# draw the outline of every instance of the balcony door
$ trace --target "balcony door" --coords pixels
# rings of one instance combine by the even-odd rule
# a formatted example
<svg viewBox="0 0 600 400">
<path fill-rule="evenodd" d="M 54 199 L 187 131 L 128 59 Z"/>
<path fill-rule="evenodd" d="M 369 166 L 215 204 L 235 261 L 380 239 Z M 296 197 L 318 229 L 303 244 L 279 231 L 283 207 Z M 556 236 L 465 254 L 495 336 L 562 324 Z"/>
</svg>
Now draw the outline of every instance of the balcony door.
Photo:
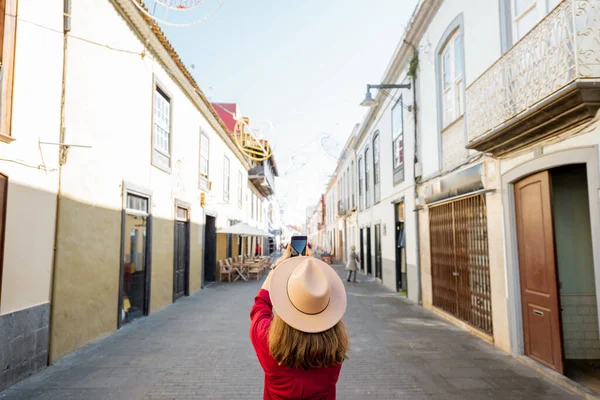
<svg viewBox="0 0 600 400">
<path fill-rule="evenodd" d="M 513 30 L 513 42 L 515 43 L 523 37 L 540 21 L 559 4 L 562 0 L 511 0 L 511 14 Z"/>
</svg>

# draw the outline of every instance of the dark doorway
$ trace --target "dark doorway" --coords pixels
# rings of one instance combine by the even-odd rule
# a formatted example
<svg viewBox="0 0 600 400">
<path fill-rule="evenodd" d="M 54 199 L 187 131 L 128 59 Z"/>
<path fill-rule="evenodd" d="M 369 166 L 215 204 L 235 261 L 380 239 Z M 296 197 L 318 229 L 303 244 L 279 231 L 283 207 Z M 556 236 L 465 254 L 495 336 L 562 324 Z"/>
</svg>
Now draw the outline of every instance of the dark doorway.
<svg viewBox="0 0 600 400">
<path fill-rule="evenodd" d="M 268 249 L 269 249 L 267 254 L 265 255 L 271 255 L 275 250 L 275 243 L 274 238 L 270 237 L 269 236 L 268 241 L 269 246 Z"/>
<path fill-rule="evenodd" d="M 149 244 L 150 228 L 150 219 L 148 213 L 149 198 L 127 193 L 126 206 L 122 218 L 121 261 L 121 268 L 118 327 L 149 313 L 149 301 L 150 279 L 149 268 L 150 248 Z"/>
<path fill-rule="evenodd" d="M 367 269 L 367 275 L 372 275 L 372 262 L 371 241 L 371 228 L 367 226 L 366 231 L 366 245 L 367 249 L 366 253 Z"/>
<path fill-rule="evenodd" d="M 564 372 L 566 376 L 600 394 L 600 343 L 597 323 L 589 323 L 598 319 L 593 252 L 593 244 L 591 234 L 591 223 L 589 195 L 586 164 L 576 164 L 550 169 L 553 212 L 554 236 L 558 277 L 558 289 L 561 318 L 562 341 L 564 362 Z M 580 340 L 584 336 L 595 340 Z"/>
<path fill-rule="evenodd" d="M 189 255 L 190 251 L 189 228 L 189 222 L 188 209 L 181 207 L 177 207 L 175 226 L 174 272 L 173 293 L 173 301 L 175 301 L 185 295 L 185 296 L 189 295 Z"/>
<path fill-rule="evenodd" d="M 204 284 L 215 281 L 216 277 L 216 252 L 217 248 L 216 231 L 216 218 L 208 215 L 206 217 L 204 248 Z"/>
<path fill-rule="evenodd" d="M 6 219 L 6 208 L 7 198 L 8 182 L 8 178 L 0 173 L 0 288 L 2 283 L 3 264 L 4 254 L 4 234 Z"/>
<path fill-rule="evenodd" d="M 365 266 L 364 253 L 365 255 L 364 246 L 364 229 L 362 228 L 361 227 L 359 231 L 360 235 L 360 239 L 359 237 L 360 245 L 360 267 L 361 271 L 365 272 Z"/>
<path fill-rule="evenodd" d="M 226 254 L 227 258 L 231 258 L 232 257 L 232 253 L 233 241 L 232 234 L 227 234 L 227 243 Z"/>
<path fill-rule="evenodd" d="M 395 219 L 396 223 L 395 230 L 395 259 L 396 281 L 396 291 L 406 291 L 406 268 L 405 249 L 406 245 L 405 240 L 404 206 L 402 202 L 394 206 L 395 212 Z"/>
<path fill-rule="evenodd" d="M 375 274 L 376 278 L 382 279 L 382 261 L 381 238 L 381 225 L 376 223 L 375 228 Z"/>
</svg>

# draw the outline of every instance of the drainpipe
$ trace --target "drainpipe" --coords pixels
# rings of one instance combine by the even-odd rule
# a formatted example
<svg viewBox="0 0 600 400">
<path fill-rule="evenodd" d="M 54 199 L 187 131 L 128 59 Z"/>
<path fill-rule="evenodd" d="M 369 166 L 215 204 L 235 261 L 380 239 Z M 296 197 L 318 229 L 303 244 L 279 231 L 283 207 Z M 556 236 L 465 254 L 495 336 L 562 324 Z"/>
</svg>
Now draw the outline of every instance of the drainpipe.
<svg viewBox="0 0 600 400">
<path fill-rule="evenodd" d="M 64 0 L 63 37 L 63 53 L 62 76 L 61 94 L 60 117 L 59 140 L 59 147 L 58 180 L 55 216 L 55 223 L 54 244 L 50 294 L 51 300 L 50 304 L 49 323 L 48 354 L 48 366 L 52 362 L 50 349 L 52 344 L 51 325 L 53 314 L 52 312 L 54 307 L 56 296 L 55 289 L 57 258 L 57 248 L 60 216 L 62 173 L 64 163 L 65 164 L 68 151 L 68 146 L 61 145 L 65 142 L 65 103 L 66 95 L 67 63 L 68 33 L 71 29 L 71 0 Z"/>
<path fill-rule="evenodd" d="M 417 181 L 416 166 L 419 161 L 418 154 L 418 114 L 419 108 L 417 104 L 417 75 L 415 70 L 412 77 L 413 99 L 414 135 L 414 160 L 413 171 L 414 193 L 414 200 L 418 199 Z M 421 271 L 420 235 L 419 208 L 415 205 L 415 223 L 416 237 L 415 242 L 417 251 L 416 258 L 416 264 L 418 284 L 417 286 L 418 292 L 417 298 L 419 304 L 422 304 Z M 418 56 L 417 49 L 413 46 L 415 54 L 414 56 Z"/>
</svg>

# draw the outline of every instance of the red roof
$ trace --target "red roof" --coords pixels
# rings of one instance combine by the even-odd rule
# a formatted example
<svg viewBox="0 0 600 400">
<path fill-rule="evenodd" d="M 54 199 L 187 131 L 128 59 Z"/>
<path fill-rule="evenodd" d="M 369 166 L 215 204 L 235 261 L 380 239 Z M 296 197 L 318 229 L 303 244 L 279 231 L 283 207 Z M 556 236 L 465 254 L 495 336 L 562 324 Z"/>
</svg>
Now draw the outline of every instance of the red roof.
<svg viewBox="0 0 600 400">
<path fill-rule="evenodd" d="M 234 130 L 236 122 L 235 117 L 237 114 L 237 104 L 233 103 L 211 103 L 217 113 L 224 123 L 230 133 L 232 133 Z"/>
</svg>

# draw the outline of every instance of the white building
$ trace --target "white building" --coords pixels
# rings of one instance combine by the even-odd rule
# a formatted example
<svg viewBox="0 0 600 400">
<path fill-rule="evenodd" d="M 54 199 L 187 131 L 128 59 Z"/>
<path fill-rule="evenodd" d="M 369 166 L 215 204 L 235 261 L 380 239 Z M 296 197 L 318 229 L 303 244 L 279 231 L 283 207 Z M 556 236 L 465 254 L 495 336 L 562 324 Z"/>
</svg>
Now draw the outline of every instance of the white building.
<svg viewBox="0 0 600 400">
<path fill-rule="evenodd" d="M 53 141 L 88 146 L 92 148 L 62 147 L 61 160 L 57 221 L 52 302 L 50 360 L 54 361 L 80 347 L 119 328 L 133 319 L 147 315 L 201 288 L 203 284 L 216 279 L 217 228 L 246 219 L 249 162 L 233 141 L 224 123 L 203 94 L 160 29 L 129 0 L 96 1 L 82 0 L 66 12 L 70 24 L 64 70 L 58 69 L 58 83 L 64 75 L 64 130 Z M 63 11 L 61 2 L 47 12 L 62 20 Z"/>
<path fill-rule="evenodd" d="M 600 35 L 600 1 L 482 1 L 450 0 L 442 2 L 421 2 L 419 7 L 436 11 L 416 45 L 420 51 L 417 77 L 418 121 L 423 176 L 420 183 L 420 239 L 423 304 L 473 331 L 507 352 L 526 356 L 534 365 L 564 373 L 567 366 L 600 357 L 598 305 L 600 285 L 600 220 L 597 189 L 600 185 L 598 164 L 600 81 L 600 43 L 596 40 Z"/>
<path fill-rule="evenodd" d="M 356 180 L 356 160 L 354 146 L 359 126 L 357 123 L 348 138 L 344 147 L 340 155 L 336 169 L 334 173 L 335 179 L 332 189 L 336 192 L 337 198 L 336 208 L 334 218 L 336 219 L 335 236 L 337 240 L 336 247 L 336 258 L 341 262 L 347 262 L 350 249 L 353 245 L 357 247 L 356 251 L 359 252 L 358 240 L 357 215 L 357 211 L 358 199 L 356 193 L 357 189 Z"/>
<path fill-rule="evenodd" d="M 0 85 L 0 286 L 0 358 L 3 362 L 0 377 L 0 390 L 45 367 L 48 360 L 48 337 L 56 213 L 56 204 L 59 176 L 59 148 L 56 144 L 60 141 L 63 50 L 63 0 L 49 0 L 41 2 L 19 1 L 17 14 L 17 0 L 6 0 L 0 10 L 0 17 L 3 21 L 0 45 L 1 76 Z M 72 154 L 81 150 L 72 148 Z"/>
<path fill-rule="evenodd" d="M 381 80 L 374 84 L 404 85 L 403 88 L 379 90 L 375 99 L 377 104 L 369 110 L 360 126 L 354 146 L 357 162 L 359 247 L 361 258 L 361 269 L 391 289 L 397 291 L 407 291 L 410 300 L 420 302 L 420 283 L 417 226 L 416 216 L 414 212 L 415 192 L 415 160 L 416 139 L 415 114 L 419 109 L 415 104 L 414 70 L 410 69 L 416 55 L 412 44 L 422 33 L 422 26 L 430 11 L 419 8 L 412 17 L 409 28 L 400 41 Z"/>
<path fill-rule="evenodd" d="M 410 90 L 378 91 L 377 102 L 361 124 L 354 147 L 356 151 L 360 239 L 366 271 L 395 291 L 407 283 L 408 297 L 506 351 L 524 358 L 538 369 L 569 373 L 568 366 L 585 365 L 600 356 L 599 324 L 600 256 L 600 211 L 598 207 L 600 126 L 600 63 L 600 22 L 600 0 L 511 1 L 421 0 L 418 5 L 381 81 L 373 84 L 411 84 Z M 403 225 L 406 235 L 400 240 L 391 230 Z M 406 280 L 398 281 L 405 267 L 392 262 L 405 259 Z"/>
<path fill-rule="evenodd" d="M 337 212 L 338 206 L 338 199 L 337 186 L 338 176 L 334 173 L 331 177 L 326 187 L 325 196 L 325 208 L 324 212 L 325 218 L 325 224 L 324 228 L 325 232 L 324 245 L 324 250 L 337 258 L 339 255 L 339 243 L 342 242 L 343 237 L 343 233 L 338 230 Z"/>
</svg>

